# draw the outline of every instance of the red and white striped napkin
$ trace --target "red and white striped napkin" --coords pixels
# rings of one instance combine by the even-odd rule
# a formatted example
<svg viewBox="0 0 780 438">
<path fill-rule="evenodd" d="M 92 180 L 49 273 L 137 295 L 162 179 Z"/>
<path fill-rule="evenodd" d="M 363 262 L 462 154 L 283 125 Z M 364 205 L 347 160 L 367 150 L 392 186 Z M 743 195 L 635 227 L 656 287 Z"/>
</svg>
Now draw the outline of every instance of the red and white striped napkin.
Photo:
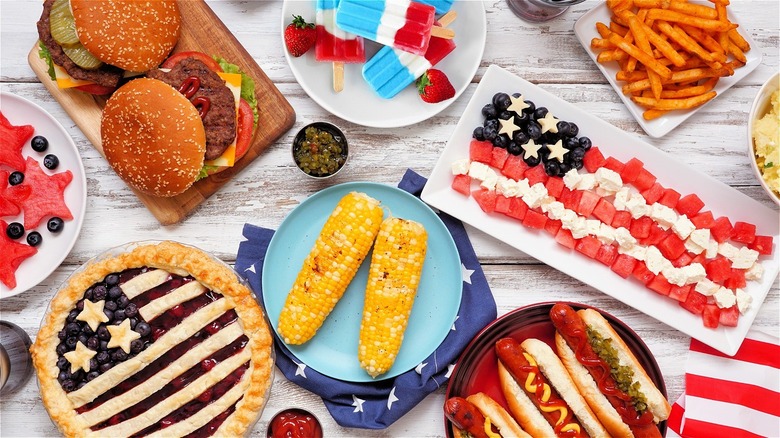
<svg viewBox="0 0 780 438">
<path fill-rule="evenodd" d="M 668 423 L 667 437 L 681 436 L 687 438 L 712 437 L 780 437 L 780 338 L 765 333 L 751 330 L 736 355 L 730 357 L 692 339 L 686 367 L 686 391 L 674 404 Z"/>
</svg>

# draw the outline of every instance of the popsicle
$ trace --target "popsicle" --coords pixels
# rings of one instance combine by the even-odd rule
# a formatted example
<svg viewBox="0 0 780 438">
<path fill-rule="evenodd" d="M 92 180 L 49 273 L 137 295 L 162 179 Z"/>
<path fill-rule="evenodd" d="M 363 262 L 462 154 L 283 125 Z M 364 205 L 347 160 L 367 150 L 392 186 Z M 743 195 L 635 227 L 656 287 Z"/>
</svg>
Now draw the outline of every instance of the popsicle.
<svg viewBox="0 0 780 438">
<path fill-rule="evenodd" d="M 336 13 L 336 24 L 344 30 L 391 47 L 418 55 L 424 55 L 428 47 L 431 35 L 453 38 L 454 34 L 445 29 L 434 27 L 435 7 L 409 0 L 341 0 Z"/>
<path fill-rule="evenodd" d="M 344 75 L 344 63 L 350 63 L 365 62 L 365 56 L 364 41 L 362 37 L 344 31 L 337 26 L 335 18 L 339 0 L 316 0 L 316 15 L 315 19 L 317 40 L 315 48 L 315 60 L 322 62 L 333 62 L 333 83 L 334 91 L 339 92 L 343 89 Z"/>
<path fill-rule="evenodd" d="M 362 73 L 365 80 L 380 97 L 387 99 L 392 98 L 452 52 L 456 46 L 454 40 L 435 37 L 431 37 L 428 49 L 423 57 L 386 46 L 381 49 L 363 66 Z M 440 19 L 439 24 L 445 27 L 455 19 L 455 11 L 451 11 Z"/>
<path fill-rule="evenodd" d="M 446 14 L 451 8 L 453 4 L 454 0 L 416 0 L 422 3 L 435 7 L 436 14 Z"/>
</svg>

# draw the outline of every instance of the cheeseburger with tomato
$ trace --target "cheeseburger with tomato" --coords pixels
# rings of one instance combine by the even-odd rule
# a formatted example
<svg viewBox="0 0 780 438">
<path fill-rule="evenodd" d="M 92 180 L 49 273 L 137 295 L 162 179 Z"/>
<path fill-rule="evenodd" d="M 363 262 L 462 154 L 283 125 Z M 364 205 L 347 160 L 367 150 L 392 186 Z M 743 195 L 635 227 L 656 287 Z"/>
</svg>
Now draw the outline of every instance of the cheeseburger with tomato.
<svg viewBox="0 0 780 438">
<path fill-rule="evenodd" d="M 134 189 L 153 196 L 168 197 L 175 196 L 187 190 L 195 181 L 233 166 L 247 151 L 253 138 L 258 117 L 254 80 L 236 66 L 219 57 L 212 58 L 200 52 L 182 52 L 172 56 L 158 69 L 150 70 L 144 78 L 132 80 L 118 89 L 106 103 L 101 122 L 101 136 L 103 151 L 109 163 L 123 180 Z"/>
<path fill-rule="evenodd" d="M 124 78 L 156 68 L 168 55 L 177 43 L 180 34 L 181 18 L 176 0 L 45 0 L 41 17 L 37 24 L 39 36 L 39 54 L 48 64 L 50 77 L 55 80 L 60 88 L 74 88 L 88 93 L 101 95 L 113 92 Z"/>
</svg>

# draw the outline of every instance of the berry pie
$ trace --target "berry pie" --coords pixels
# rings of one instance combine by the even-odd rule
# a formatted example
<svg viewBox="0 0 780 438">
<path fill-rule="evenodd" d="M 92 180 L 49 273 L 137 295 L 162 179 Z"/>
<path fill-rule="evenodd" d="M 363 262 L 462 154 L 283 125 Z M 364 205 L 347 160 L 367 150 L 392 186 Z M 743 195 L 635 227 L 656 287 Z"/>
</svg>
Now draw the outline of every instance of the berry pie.
<svg viewBox="0 0 780 438">
<path fill-rule="evenodd" d="M 172 242 L 141 244 L 120 254 L 91 262 L 73 275 L 66 285 L 55 297 L 32 349 L 43 401 L 51 416 L 65 436 L 236 436 L 245 434 L 253 425 L 264 406 L 271 382 L 273 361 L 272 338 L 262 311 L 249 289 L 240 283 L 231 269 L 200 250 Z"/>
</svg>

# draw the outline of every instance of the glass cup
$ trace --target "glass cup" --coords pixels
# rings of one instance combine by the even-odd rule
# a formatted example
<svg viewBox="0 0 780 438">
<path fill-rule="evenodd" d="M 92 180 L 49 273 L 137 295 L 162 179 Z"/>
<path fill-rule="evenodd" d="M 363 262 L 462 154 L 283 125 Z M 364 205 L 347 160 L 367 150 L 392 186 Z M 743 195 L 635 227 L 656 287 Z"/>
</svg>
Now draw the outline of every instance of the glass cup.
<svg viewBox="0 0 780 438">
<path fill-rule="evenodd" d="M 511 10 L 519 17 L 524 20 L 531 22 L 544 22 L 559 16 L 565 12 L 569 6 L 583 2 L 584 0 L 507 0 Z"/>
<path fill-rule="evenodd" d="M 29 351 L 31 340 L 25 331 L 16 325 L 12 323 L 4 321 L 0 321 L 0 393 L 4 396 L 12 393 L 23 387 L 32 374 L 33 368 L 31 357 Z"/>
</svg>

